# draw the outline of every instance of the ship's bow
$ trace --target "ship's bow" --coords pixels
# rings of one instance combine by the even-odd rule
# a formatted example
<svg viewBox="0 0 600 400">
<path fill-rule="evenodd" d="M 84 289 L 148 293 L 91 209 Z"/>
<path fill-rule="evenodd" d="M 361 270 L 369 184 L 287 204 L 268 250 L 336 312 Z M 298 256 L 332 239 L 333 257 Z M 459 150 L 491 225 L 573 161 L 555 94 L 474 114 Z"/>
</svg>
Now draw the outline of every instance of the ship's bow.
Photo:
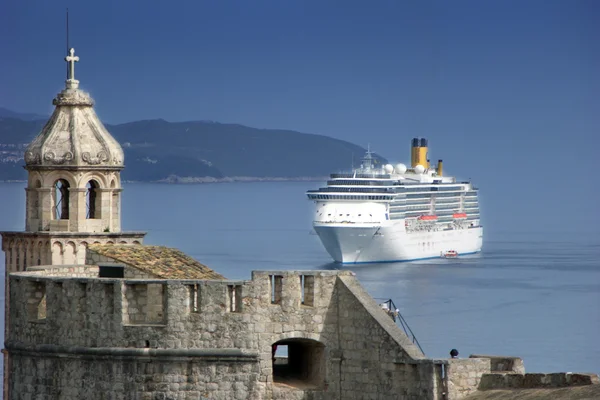
<svg viewBox="0 0 600 400">
<path fill-rule="evenodd" d="M 342 225 L 322 224 L 315 224 L 314 228 L 325 248 L 330 255 L 336 262 L 345 263 L 354 263 L 368 261 L 363 258 L 363 252 L 371 246 L 374 238 L 379 229 L 379 226 L 355 226 L 351 227 Z"/>
</svg>

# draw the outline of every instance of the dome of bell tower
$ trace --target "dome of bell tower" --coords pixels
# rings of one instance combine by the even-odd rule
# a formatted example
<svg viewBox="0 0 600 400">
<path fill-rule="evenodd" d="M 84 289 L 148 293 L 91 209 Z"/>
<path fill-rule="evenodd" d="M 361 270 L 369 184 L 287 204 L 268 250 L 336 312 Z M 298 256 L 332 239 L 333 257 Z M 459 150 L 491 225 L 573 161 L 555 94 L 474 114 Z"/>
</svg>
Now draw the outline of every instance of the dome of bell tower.
<svg viewBox="0 0 600 400">
<path fill-rule="evenodd" d="M 124 157 L 122 148 L 106 129 L 96 114 L 93 108 L 94 103 L 89 94 L 79 89 L 79 81 L 75 80 L 74 71 L 75 62 L 79 61 L 79 57 L 74 55 L 74 49 L 70 49 L 69 55 L 65 59 L 69 65 L 69 71 L 65 89 L 59 93 L 52 102 L 56 107 L 52 115 L 40 133 L 27 148 L 25 152 L 25 160 L 27 169 L 36 167 L 47 168 L 58 167 L 91 168 L 98 167 L 114 169 L 122 169 L 124 165 Z"/>
</svg>

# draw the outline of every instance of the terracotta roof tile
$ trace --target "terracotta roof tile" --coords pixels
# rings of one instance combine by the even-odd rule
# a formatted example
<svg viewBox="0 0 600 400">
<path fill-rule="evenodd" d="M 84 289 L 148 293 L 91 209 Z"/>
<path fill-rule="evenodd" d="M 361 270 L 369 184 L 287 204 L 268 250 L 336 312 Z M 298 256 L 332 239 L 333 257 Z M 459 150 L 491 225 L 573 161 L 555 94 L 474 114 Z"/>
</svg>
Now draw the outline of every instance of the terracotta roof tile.
<svg viewBox="0 0 600 400">
<path fill-rule="evenodd" d="M 163 279 L 209 279 L 222 280 L 226 278 L 177 249 L 160 246 L 136 245 L 121 245 L 111 244 L 109 245 L 91 244 L 88 249 L 99 254 L 130 265 L 140 270 Z"/>
</svg>

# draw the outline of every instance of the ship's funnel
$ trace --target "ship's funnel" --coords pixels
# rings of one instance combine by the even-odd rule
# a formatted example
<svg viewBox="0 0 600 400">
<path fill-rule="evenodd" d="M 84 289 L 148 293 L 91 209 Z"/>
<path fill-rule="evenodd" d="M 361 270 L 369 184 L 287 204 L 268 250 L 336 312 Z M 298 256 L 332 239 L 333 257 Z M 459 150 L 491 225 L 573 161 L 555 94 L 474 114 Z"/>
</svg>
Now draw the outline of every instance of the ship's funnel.
<svg viewBox="0 0 600 400">
<path fill-rule="evenodd" d="M 438 162 L 437 169 L 436 171 L 437 175 L 441 177 L 443 173 L 443 160 L 439 159 Z"/>
<path fill-rule="evenodd" d="M 428 148 L 427 139 L 423 138 L 419 139 L 420 138 L 412 138 L 411 155 L 411 167 L 413 168 L 417 165 L 421 165 L 425 168 L 429 168 L 429 163 L 427 157 Z"/>
</svg>

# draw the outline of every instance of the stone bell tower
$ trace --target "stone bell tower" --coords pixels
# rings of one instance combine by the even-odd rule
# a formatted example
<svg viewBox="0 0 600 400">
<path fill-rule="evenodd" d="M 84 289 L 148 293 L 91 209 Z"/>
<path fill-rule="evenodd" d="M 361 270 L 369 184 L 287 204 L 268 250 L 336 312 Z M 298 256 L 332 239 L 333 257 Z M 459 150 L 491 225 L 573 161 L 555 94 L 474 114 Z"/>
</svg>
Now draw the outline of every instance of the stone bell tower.
<svg viewBox="0 0 600 400">
<path fill-rule="evenodd" d="M 25 232 L 2 232 L 2 249 L 5 253 L 6 272 L 22 271 L 31 266 L 40 265 L 56 265 L 85 264 L 85 250 L 89 244 L 100 243 L 141 244 L 145 232 L 121 232 L 121 187 L 120 172 L 124 167 L 123 149 L 106 129 L 93 109 L 93 101 L 87 93 L 79 89 L 79 82 L 75 78 L 75 62 L 80 60 L 74 53 L 72 48 L 65 60 L 69 65 L 65 89 L 59 93 L 52 103 L 57 107 L 41 132 L 27 148 L 24 155 L 28 177 L 26 192 Z"/>
</svg>

